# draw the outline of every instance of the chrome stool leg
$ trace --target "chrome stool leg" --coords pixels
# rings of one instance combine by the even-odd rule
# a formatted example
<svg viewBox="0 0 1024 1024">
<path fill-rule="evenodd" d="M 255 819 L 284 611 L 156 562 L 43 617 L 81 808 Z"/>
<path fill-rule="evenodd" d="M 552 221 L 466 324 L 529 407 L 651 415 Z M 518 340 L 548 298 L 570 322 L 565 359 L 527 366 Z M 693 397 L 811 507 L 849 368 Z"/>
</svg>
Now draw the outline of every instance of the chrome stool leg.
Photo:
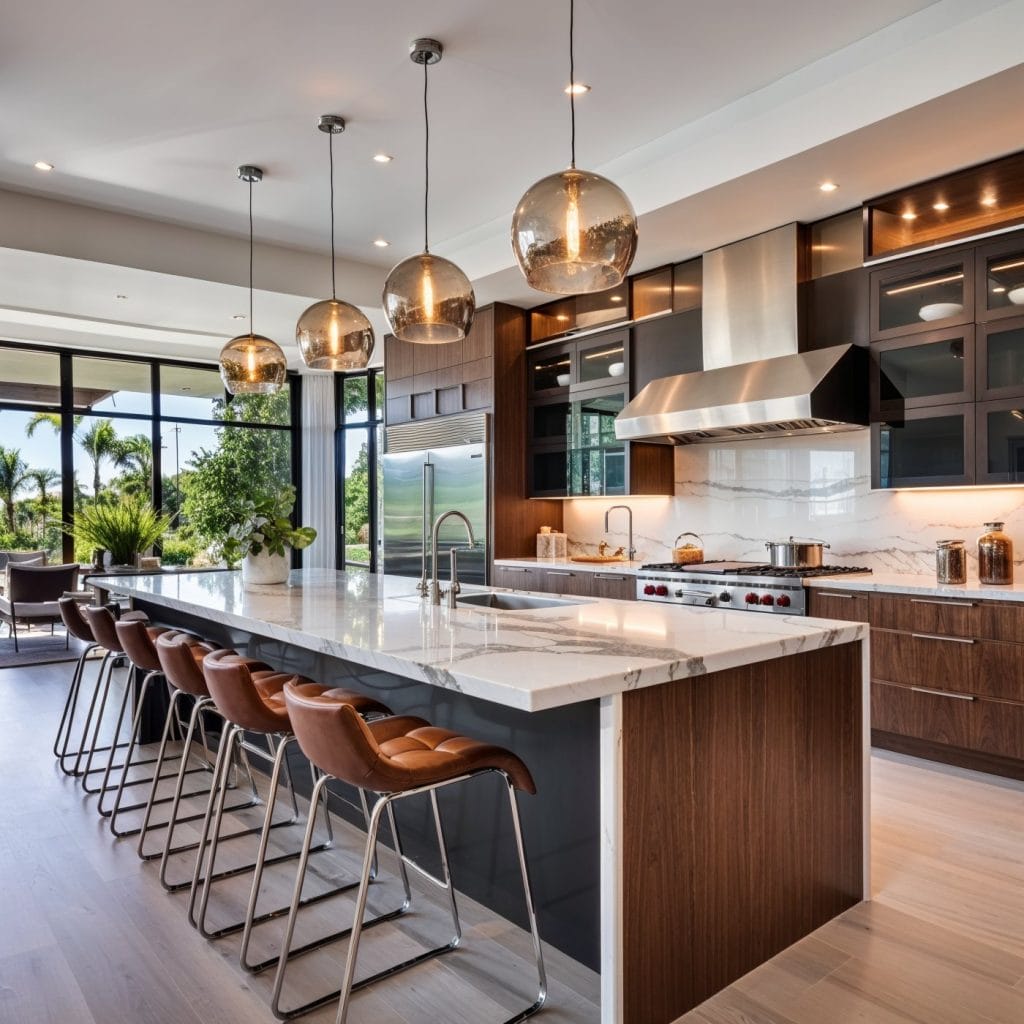
<svg viewBox="0 0 1024 1024">
<path fill-rule="evenodd" d="M 64 762 L 68 755 L 68 746 L 70 742 L 85 665 L 88 655 L 99 646 L 92 641 L 85 646 L 78 659 L 73 674 L 67 697 L 54 741 L 53 752 L 60 768 L 66 774 L 71 776 L 72 772 L 65 768 Z"/>
</svg>

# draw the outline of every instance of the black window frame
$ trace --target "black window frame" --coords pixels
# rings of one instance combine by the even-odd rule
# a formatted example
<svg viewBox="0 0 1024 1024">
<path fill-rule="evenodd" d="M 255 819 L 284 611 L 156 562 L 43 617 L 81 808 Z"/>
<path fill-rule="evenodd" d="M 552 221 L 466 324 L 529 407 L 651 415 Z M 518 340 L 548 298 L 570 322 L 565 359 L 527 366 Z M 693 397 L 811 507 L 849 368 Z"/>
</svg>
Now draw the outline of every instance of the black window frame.
<svg viewBox="0 0 1024 1024">
<path fill-rule="evenodd" d="M 75 475 L 74 416 L 150 423 L 153 466 L 150 495 L 154 507 L 162 510 L 163 502 L 161 442 L 164 420 L 161 408 L 160 367 L 170 366 L 204 370 L 217 370 L 216 363 L 21 342 L 0 338 L 0 351 L 7 349 L 54 354 L 59 357 L 60 404 L 51 406 L 0 399 L 0 411 L 57 413 L 61 416 L 60 446 L 62 523 L 74 523 L 74 485 Z M 152 403 L 150 413 L 76 412 L 74 408 L 73 360 L 77 357 L 139 363 L 149 366 Z M 231 427 L 284 431 L 290 434 L 291 478 L 296 490 L 296 501 L 292 518 L 296 523 L 302 506 L 301 447 L 301 375 L 289 370 L 287 377 L 289 386 L 290 424 L 273 424 L 242 420 L 230 422 Z M 225 426 L 225 421 L 199 417 L 176 416 L 166 419 L 168 423 L 204 426 Z M 62 543 L 63 562 L 74 562 L 74 540 L 65 534 Z M 301 553 L 293 550 L 293 566 L 300 564 Z M 224 389 L 225 404 L 230 407 L 233 397 Z"/>
</svg>

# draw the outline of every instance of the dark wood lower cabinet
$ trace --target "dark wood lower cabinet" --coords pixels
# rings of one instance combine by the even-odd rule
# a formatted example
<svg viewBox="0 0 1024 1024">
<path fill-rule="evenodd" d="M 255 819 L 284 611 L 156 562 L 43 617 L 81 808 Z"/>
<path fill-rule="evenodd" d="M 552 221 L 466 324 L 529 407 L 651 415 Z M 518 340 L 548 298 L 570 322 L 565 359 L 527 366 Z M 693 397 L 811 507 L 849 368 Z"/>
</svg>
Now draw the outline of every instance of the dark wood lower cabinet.
<svg viewBox="0 0 1024 1024">
<path fill-rule="evenodd" d="M 570 596 L 586 596 L 610 599 L 629 600 L 636 599 L 636 577 L 627 573 L 600 572 L 578 569 L 552 569 L 544 567 L 509 566 L 494 564 L 491 578 L 495 586 L 518 590 L 525 590 Z"/>
<path fill-rule="evenodd" d="M 828 591 L 820 589 L 812 589 L 808 591 L 809 603 L 809 614 L 816 617 L 850 621 L 869 622 L 870 593 L 847 591 Z"/>
</svg>

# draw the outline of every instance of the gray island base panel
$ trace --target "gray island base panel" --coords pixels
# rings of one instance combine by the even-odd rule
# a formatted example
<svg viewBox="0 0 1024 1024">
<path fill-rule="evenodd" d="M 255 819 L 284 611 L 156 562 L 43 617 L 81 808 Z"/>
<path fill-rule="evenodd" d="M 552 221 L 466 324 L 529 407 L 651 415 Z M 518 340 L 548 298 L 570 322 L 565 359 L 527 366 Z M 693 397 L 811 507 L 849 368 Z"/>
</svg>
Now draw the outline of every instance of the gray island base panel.
<svg viewBox="0 0 1024 1024">
<path fill-rule="evenodd" d="M 153 617 L 248 651 L 277 667 L 367 690 L 394 708 L 509 747 L 522 755 L 537 779 L 539 795 L 520 799 L 543 937 L 601 975 L 603 1024 L 665 1024 L 862 898 L 866 890 L 865 628 L 860 624 L 593 600 L 530 612 L 426 608 L 410 579 L 308 570 L 293 573 L 290 585 L 244 589 L 238 573 L 109 578 L 109 589 L 129 595 Z M 491 778 L 484 777 L 443 803 L 457 888 L 512 920 L 525 925 L 506 817 Z M 405 843 L 430 866 L 436 859 L 425 809 L 409 807 L 400 822 Z"/>
</svg>

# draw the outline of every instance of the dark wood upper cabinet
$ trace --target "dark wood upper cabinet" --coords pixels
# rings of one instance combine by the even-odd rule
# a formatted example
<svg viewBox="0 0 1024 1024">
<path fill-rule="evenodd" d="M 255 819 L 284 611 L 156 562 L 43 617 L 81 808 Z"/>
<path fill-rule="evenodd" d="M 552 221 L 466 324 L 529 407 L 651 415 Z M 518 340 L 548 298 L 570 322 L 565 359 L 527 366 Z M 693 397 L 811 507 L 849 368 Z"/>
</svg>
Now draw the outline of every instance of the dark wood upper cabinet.
<svg viewBox="0 0 1024 1024">
<path fill-rule="evenodd" d="M 910 409 L 970 402 L 974 400 L 975 378 L 975 329 L 973 325 L 966 325 L 871 344 L 870 388 L 872 417 L 878 418 Z"/>
<path fill-rule="evenodd" d="M 976 282 L 976 322 L 983 323 L 1024 316 L 1024 240 L 1018 232 L 1012 236 L 978 246 L 975 252 Z"/>
<path fill-rule="evenodd" d="M 651 381 L 659 378 L 703 370 L 702 327 L 702 312 L 699 307 L 635 324 L 632 330 L 632 366 L 631 379 L 634 394 L 638 393 Z"/>
<path fill-rule="evenodd" d="M 1024 397 L 977 403 L 976 408 L 976 480 L 977 484 L 1024 484 Z"/>
<path fill-rule="evenodd" d="M 872 422 L 872 488 L 879 489 L 970 485 L 975 482 L 975 405 L 971 403 L 907 410 Z"/>
<path fill-rule="evenodd" d="M 1019 309 L 1017 317 L 1000 319 L 978 325 L 976 329 L 976 396 L 979 401 L 1024 397 L 1024 309 Z"/>
<path fill-rule="evenodd" d="M 871 272 L 870 297 L 870 336 L 873 341 L 926 332 L 949 326 L 974 323 L 974 258 L 971 249 L 960 248 L 932 256 L 902 260 Z"/>
<path fill-rule="evenodd" d="M 869 293 L 870 271 L 862 266 L 851 269 L 815 278 L 800 284 L 799 292 L 804 319 L 803 333 L 807 349 L 819 349 L 845 344 L 868 345 L 870 333 L 869 319 L 870 305 Z"/>
</svg>

